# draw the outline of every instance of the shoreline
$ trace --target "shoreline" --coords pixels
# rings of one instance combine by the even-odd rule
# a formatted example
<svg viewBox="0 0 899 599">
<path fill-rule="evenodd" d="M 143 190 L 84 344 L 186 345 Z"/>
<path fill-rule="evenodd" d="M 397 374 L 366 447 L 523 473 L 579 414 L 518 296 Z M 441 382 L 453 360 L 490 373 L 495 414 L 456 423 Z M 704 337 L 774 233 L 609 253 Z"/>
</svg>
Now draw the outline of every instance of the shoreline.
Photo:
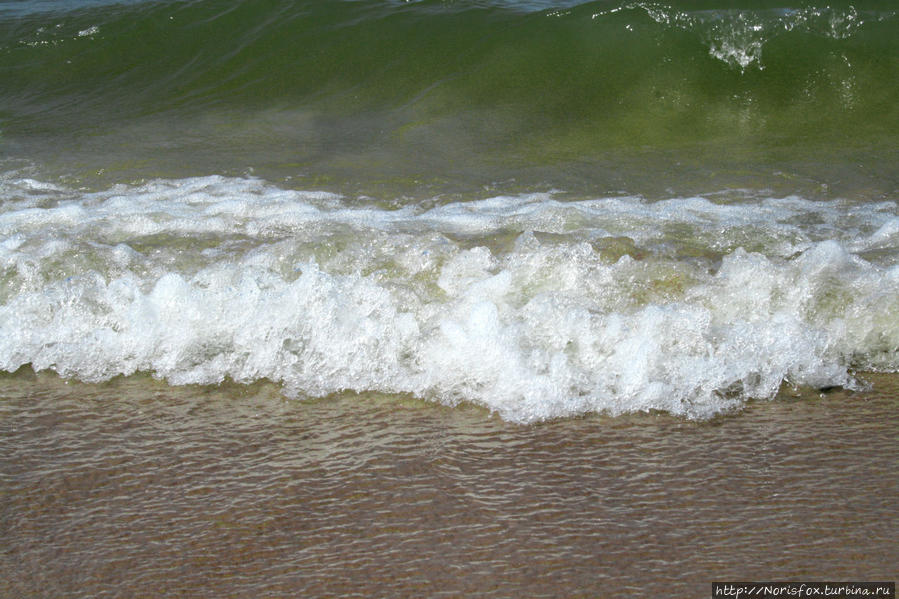
<svg viewBox="0 0 899 599">
<path fill-rule="evenodd" d="M 496 411 L 475 401 L 463 400 L 451 404 L 406 393 L 390 393 L 373 390 L 344 390 L 317 397 L 304 395 L 296 397 L 285 394 L 281 384 L 265 379 L 248 383 L 236 382 L 229 378 L 219 384 L 174 384 L 145 372 L 117 376 L 101 382 L 87 382 L 76 379 L 67 379 L 50 370 L 34 371 L 30 365 L 24 365 L 14 372 L 0 371 L 0 398 L 5 397 L 5 390 L 20 383 L 41 388 L 51 393 L 82 394 L 89 397 L 122 393 L 136 398 L 214 396 L 225 398 L 260 397 L 267 401 L 295 404 L 300 409 L 305 405 L 333 402 L 373 401 L 386 407 L 394 404 L 399 408 L 414 406 L 418 409 L 455 410 L 482 415 L 485 420 L 496 420 L 514 427 L 523 427 L 551 425 L 573 420 L 592 419 L 609 420 L 638 418 L 642 416 L 669 418 L 673 420 L 697 423 L 713 423 L 723 418 L 738 417 L 764 404 L 779 403 L 812 402 L 837 397 L 848 401 L 863 400 L 872 395 L 899 395 L 899 373 L 871 371 L 850 371 L 850 375 L 859 385 L 859 389 L 850 389 L 839 386 L 818 389 L 806 386 L 796 386 L 784 382 L 773 398 L 743 398 L 737 407 L 724 410 L 707 418 L 693 418 L 660 410 L 634 410 L 616 414 L 593 411 L 524 423 L 504 420 Z"/>
<path fill-rule="evenodd" d="M 697 422 L 658 413 L 584 417 L 524 426 L 507 423 L 475 406 L 448 407 L 375 394 L 345 395 L 304 402 L 282 399 L 271 385 L 173 388 L 148 378 L 130 377 L 102 385 L 70 383 L 44 375 L 0 378 L 0 493 L 5 549 L 0 558 L 0 596 L 42 597 L 112 593 L 138 597 L 163 594 L 203 597 L 367 595 L 592 596 L 638 589 L 650 595 L 703 596 L 713 580 L 892 580 L 899 559 L 890 524 L 896 520 L 899 402 L 899 375 L 877 375 L 873 391 L 851 394 L 837 389 L 816 400 L 792 399 L 751 403 L 740 413 Z"/>
</svg>

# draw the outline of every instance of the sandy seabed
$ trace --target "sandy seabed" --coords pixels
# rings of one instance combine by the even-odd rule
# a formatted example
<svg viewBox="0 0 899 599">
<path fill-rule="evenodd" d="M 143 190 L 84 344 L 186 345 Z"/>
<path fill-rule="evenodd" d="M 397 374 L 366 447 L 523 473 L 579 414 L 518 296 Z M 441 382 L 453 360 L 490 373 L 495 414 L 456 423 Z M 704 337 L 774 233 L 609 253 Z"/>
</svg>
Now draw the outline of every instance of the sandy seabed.
<svg viewBox="0 0 899 599">
<path fill-rule="evenodd" d="M 90 386 L 27 370 L 0 376 L 0 597 L 421 597 L 500 597 L 709 596 L 713 580 L 896 580 L 899 557 L 895 535 L 899 523 L 899 375 L 867 375 L 872 391 L 784 394 L 774 401 L 752 403 L 740 412 L 700 423 L 660 414 L 568 419 L 529 426 L 511 425 L 475 406 L 445 407 L 405 397 L 349 394 L 308 401 L 286 400 L 273 384 L 173 387 L 141 375 Z"/>
</svg>

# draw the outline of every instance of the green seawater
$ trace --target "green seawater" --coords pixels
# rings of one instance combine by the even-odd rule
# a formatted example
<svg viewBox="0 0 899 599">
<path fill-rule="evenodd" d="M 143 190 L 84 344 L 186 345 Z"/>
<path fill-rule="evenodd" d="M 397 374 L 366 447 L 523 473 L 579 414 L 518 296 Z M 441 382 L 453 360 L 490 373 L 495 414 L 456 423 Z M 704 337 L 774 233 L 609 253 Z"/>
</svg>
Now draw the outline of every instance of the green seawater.
<svg viewBox="0 0 899 599">
<path fill-rule="evenodd" d="M 39 166 L 44 172 L 91 186 L 151 177 L 251 173 L 292 186 L 379 195 L 401 204 L 406 194 L 420 199 L 440 195 L 557 188 L 594 194 L 624 192 L 658 196 L 732 188 L 761 187 L 813 197 L 849 196 L 878 199 L 896 190 L 899 158 L 899 12 L 893 2 L 639 2 L 383 1 L 228 0 L 224 1 L 64 2 L 0 2 L 0 151 L 6 160 Z"/>
</svg>

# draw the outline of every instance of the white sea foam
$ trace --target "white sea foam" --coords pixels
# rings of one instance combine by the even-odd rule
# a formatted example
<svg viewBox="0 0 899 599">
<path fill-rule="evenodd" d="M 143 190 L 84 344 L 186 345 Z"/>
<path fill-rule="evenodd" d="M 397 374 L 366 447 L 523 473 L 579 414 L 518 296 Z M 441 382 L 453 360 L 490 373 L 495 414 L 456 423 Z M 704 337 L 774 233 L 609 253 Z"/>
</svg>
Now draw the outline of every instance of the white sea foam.
<svg viewBox="0 0 899 599">
<path fill-rule="evenodd" d="M 143 370 L 176 384 L 268 379 L 279 382 L 290 396 L 318 396 L 345 389 L 408 393 L 446 403 L 475 401 L 518 423 L 603 410 L 612 413 L 656 409 L 701 418 L 738 406 L 748 398 L 771 398 L 784 381 L 799 385 L 853 387 L 852 369 L 896 370 L 899 365 L 899 281 L 896 203 L 857 204 L 734 194 L 651 202 L 638 198 L 565 199 L 559 194 L 529 194 L 447 204 L 433 208 L 380 209 L 370 201 L 281 189 L 255 179 L 203 178 L 157 181 L 91 193 L 10 177 L 0 181 L 0 368 L 11 372 L 25 364 L 93 382 Z"/>
</svg>

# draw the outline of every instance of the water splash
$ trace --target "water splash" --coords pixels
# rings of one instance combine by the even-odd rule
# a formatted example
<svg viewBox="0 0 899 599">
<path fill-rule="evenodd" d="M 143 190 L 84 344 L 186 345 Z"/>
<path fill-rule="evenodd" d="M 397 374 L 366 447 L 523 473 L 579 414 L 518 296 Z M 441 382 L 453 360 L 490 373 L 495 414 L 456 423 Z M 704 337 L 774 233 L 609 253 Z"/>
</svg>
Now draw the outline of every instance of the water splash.
<svg viewBox="0 0 899 599">
<path fill-rule="evenodd" d="M 697 34 L 709 50 L 710 55 L 743 72 L 750 67 L 765 69 L 761 51 L 767 43 L 786 32 L 803 31 L 820 36 L 835 39 L 848 39 L 864 24 L 865 20 L 853 6 L 842 9 L 829 7 L 819 8 L 751 10 L 718 10 L 684 11 L 667 4 L 648 2 L 637 2 L 595 14 L 594 18 L 623 11 L 642 11 L 659 24 Z M 887 18 L 891 15 L 879 15 L 876 19 Z"/>
</svg>

